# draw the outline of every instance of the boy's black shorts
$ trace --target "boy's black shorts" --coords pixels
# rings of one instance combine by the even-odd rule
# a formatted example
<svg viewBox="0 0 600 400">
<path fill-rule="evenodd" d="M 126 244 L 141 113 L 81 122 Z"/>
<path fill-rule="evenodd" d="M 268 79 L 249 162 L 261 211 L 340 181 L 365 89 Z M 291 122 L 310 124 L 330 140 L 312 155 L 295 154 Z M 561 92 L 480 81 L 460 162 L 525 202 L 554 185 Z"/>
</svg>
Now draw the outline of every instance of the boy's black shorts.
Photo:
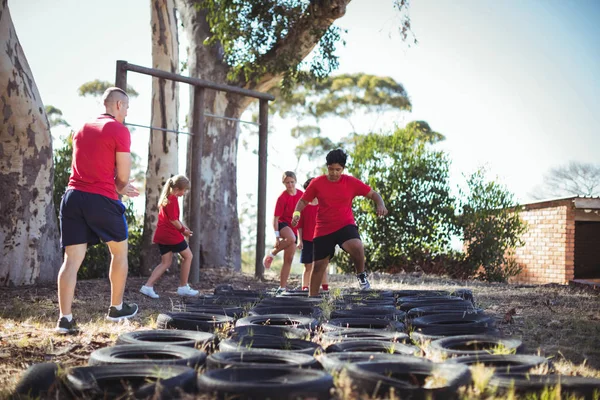
<svg viewBox="0 0 600 400">
<path fill-rule="evenodd" d="M 313 261 L 314 254 L 313 253 L 314 249 L 313 242 L 311 241 L 303 240 L 303 247 L 301 251 L 300 262 L 300 263 L 305 264 L 311 264 Z"/>
<path fill-rule="evenodd" d="M 342 244 L 348 240 L 353 239 L 361 239 L 356 225 L 348 225 L 336 231 L 324 236 L 317 237 L 313 238 L 314 254 L 313 260 L 316 261 L 324 259 L 328 257 L 332 259 L 335 253 L 335 246 L 338 245 L 342 248 Z"/>
</svg>

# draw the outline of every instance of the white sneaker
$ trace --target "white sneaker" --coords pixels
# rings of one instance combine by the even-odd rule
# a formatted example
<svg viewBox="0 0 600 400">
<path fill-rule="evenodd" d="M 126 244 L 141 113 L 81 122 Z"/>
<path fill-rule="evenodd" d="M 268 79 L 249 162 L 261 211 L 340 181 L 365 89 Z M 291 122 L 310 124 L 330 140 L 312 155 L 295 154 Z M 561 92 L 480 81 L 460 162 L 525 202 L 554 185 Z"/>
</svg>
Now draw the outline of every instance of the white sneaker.
<svg viewBox="0 0 600 400">
<path fill-rule="evenodd" d="M 188 285 L 182 287 L 178 287 L 177 292 L 178 295 L 183 296 L 197 296 L 199 293 L 199 291 L 193 289 Z"/>
<path fill-rule="evenodd" d="M 154 291 L 153 287 L 149 287 L 144 285 L 144 286 L 141 287 L 140 292 L 145 295 L 154 299 L 158 299 L 159 297 L 159 295 Z"/>
</svg>

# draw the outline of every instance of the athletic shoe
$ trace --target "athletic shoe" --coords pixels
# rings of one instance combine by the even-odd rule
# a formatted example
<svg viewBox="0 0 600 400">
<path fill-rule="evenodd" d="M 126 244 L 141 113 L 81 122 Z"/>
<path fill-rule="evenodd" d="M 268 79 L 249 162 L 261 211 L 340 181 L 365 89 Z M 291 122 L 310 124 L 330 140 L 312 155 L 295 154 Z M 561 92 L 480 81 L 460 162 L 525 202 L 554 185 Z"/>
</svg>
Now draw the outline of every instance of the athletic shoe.
<svg viewBox="0 0 600 400">
<path fill-rule="evenodd" d="M 359 282 L 359 286 L 361 291 L 365 291 L 370 289 L 370 284 L 367 278 L 367 273 L 363 271 L 363 272 L 356 275 L 357 278 Z"/>
<path fill-rule="evenodd" d="M 121 310 L 117 310 L 116 307 L 112 306 L 109 307 L 109 311 L 107 317 L 108 320 L 115 322 L 132 317 L 137 314 L 138 310 L 138 305 L 134 303 L 128 304 L 123 302 Z"/>
<path fill-rule="evenodd" d="M 197 296 L 199 293 L 199 291 L 193 289 L 188 285 L 181 287 L 180 286 L 177 290 L 177 294 L 180 296 Z"/>
<path fill-rule="evenodd" d="M 154 291 L 153 287 L 149 287 L 144 285 L 144 286 L 141 287 L 140 292 L 145 295 L 149 297 L 154 299 L 158 299 L 159 297 L 159 295 Z"/>
<path fill-rule="evenodd" d="M 275 292 L 275 296 L 277 296 L 283 294 L 286 290 L 287 289 L 283 287 L 279 287 Z"/>
<path fill-rule="evenodd" d="M 55 329 L 55 332 L 61 334 L 75 334 L 79 332 L 79 329 L 74 318 L 70 321 L 68 321 L 66 317 L 61 317 L 58 321 L 57 325 Z"/>
<path fill-rule="evenodd" d="M 269 253 L 264 257 L 263 262 L 263 266 L 266 268 L 264 269 L 269 269 L 274 259 L 274 257 Z"/>
</svg>

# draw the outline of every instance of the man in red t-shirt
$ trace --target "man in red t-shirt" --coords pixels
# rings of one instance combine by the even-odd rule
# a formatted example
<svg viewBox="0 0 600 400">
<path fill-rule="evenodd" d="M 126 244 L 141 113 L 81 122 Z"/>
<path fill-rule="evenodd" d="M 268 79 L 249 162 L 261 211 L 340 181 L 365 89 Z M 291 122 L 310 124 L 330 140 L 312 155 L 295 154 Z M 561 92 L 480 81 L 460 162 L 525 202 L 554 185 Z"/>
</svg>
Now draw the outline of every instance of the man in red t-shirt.
<svg viewBox="0 0 600 400">
<path fill-rule="evenodd" d="M 336 244 L 349 254 L 354 263 L 358 281 L 361 290 L 368 290 L 370 286 L 365 269 L 364 248 L 352 212 L 352 200 L 357 196 L 363 196 L 375 201 L 377 215 L 382 216 L 387 215 L 387 210 L 380 195 L 365 184 L 356 178 L 343 174 L 347 159 L 346 153 L 341 148 L 328 153 L 326 157 L 328 173 L 313 180 L 296 206 L 292 221 L 292 226 L 297 226 L 302 211 L 314 198 L 318 198 L 319 208 L 313 242 L 314 252 L 314 263 L 311 278 L 309 295 L 314 296 L 318 295 L 322 279 L 330 260 L 334 255 Z"/>
<path fill-rule="evenodd" d="M 61 245 L 64 249 L 64 261 L 58 274 L 58 293 L 60 314 L 56 332 L 63 334 L 78 332 L 71 310 L 77 278 L 77 273 L 84 259 L 88 245 L 94 245 L 102 241 L 106 242 L 111 254 L 111 261 L 109 274 L 111 285 L 111 304 L 106 318 L 115 321 L 131 317 L 137 313 L 138 305 L 123 303 L 123 296 L 128 270 L 127 256 L 128 252 L 128 229 L 124 214 L 126 208 L 119 199 L 119 194 L 134 197 L 140 194 L 130 182 L 131 163 L 130 148 L 131 140 L 129 131 L 123 124 L 129 104 L 128 96 L 121 88 L 111 87 L 104 92 L 103 99 L 106 113 L 86 124 L 73 136 L 73 153 L 72 170 L 67 189 L 62 199 L 60 209 Z"/>
</svg>

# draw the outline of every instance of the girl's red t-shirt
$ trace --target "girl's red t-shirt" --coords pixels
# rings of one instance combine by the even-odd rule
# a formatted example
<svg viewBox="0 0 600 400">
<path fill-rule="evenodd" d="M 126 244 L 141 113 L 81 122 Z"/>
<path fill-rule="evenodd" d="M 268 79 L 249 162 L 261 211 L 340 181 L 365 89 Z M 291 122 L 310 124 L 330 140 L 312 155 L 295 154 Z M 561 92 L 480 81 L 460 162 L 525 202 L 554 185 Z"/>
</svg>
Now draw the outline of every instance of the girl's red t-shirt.
<svg viewBox="0 0 600 400">
<path fill-rule="evenodd" d="M 278 197 L 274 213 L 274 217 L 275 216 L 279 217 L 279 222 L 283 222 L 287 223 L 289 227 L 293 230 L 295 235 L 297 236 L 297 227 L 292 227 L 291 223 L 294 211 L 297 203 L 300 199 L 304 192 L 300 190 L 296 190 L 296 194 L 292 196 L 287 191 L 283 191 L 281 195 Z"/>
<path fill-rule="evenodd" d="M 358 179 L 348 175 L 343 174 L 337 182 L 329 181 L 326 175 L 320 176 L 312 180 L 302 198 L 305 201 L 310 203 L 316 196 L 319 203 L 314 237 L 324 236 L 334 232 L 348 225 L 356 225 L 352 211 L 352 200 L 358 196 L 365 196 L 371 191 L 371 187 L 367 185 Z"/>
<path fill-rule="evenodd" d="M 170 221 L 179 220 L 180 216 L 180 212 L 178 198 L 174 195 L 170 195 L 168 198 L 168 204 L 159 208 L 157 228 L 153 240 L 154 243 L 166 245 L 172 245 L 180 243 L 184 240 L 184 237 Z"/>
<path fill-rule="evenodd" d="M 302 230 L 302 240 L 309 241 L 313 241 L 316 223 L 317 214 L 319 207 L 319 205 L 308 204 L 301 213 L 301 217 L 298 224 L 297 228 Z"/>
</svg>

